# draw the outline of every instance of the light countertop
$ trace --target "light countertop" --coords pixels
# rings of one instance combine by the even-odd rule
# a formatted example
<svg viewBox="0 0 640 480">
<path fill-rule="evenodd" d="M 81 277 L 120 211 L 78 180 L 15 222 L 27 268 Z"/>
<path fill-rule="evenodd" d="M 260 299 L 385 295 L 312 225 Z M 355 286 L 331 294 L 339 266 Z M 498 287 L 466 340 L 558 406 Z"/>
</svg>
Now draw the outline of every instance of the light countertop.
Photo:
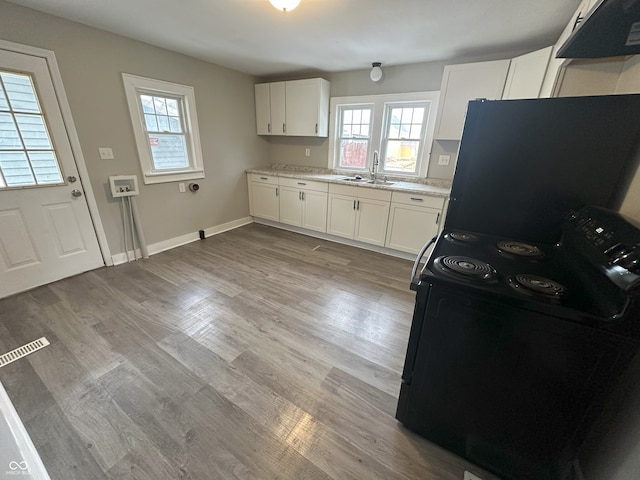
<svg viewBox="0 0 640 480">
<path fill-rule="evenodd" d="M 246 170 L 247 173 L 301 179 L 312 181 L 317 181 L 351 186 L 361 188 L 371 188 L 409 193 L 422 194 L 443 197 L 449 197 L 451 182 L 446 180 L 428 179 L 421 179 L 420 183 L 399 180 L 395 180 L 391 175 L 388 180 L 394 184 L 386 184 L 382 183 L 370 184 L 363 182 L 353 182 L 343 180 L 348 177 L 352 177 L 353 173 L 342 174 L 336 173 L 326 173 L 316 169 L 306 168 L 302 167 L 298 169 L 293 166 L 274 165 L 269 168 L 263 169 L 252 169 Z M 379 175 L 380 179 L 386 175 Z"/>
</svg>

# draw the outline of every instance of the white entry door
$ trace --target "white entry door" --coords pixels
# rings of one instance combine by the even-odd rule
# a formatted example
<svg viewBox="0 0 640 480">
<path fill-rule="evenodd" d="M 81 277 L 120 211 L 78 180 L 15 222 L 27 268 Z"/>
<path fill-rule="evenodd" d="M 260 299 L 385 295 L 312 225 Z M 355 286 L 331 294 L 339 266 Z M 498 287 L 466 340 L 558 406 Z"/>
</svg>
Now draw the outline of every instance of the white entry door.
<svg viewBox="0 0 640 480">
<path fill-rule="evenodd" d="M 66 129 L 46 59 L 34 56 L 0 49 L 0 298 L 104 265 L 103 260 Z"/>
</svg>

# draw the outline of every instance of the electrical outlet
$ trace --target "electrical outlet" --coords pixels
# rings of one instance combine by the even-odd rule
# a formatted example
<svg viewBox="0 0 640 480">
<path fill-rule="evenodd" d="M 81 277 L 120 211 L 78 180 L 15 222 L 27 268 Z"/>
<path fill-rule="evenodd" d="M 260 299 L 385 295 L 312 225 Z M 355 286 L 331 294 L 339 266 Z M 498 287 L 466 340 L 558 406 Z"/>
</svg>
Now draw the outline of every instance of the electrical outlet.
<svg viewBox="0 0 640 480">
<path fill-rule="evenodd" d="M 114 159 L 114 155 L 112 150 L 113 149 L 104 147 L 105 148 L 100 147 L 102 148 L 98 148 L 100 157 L 103 160 L 110 160 Z"/>
<path fill-rule="evenodd" d="M 305 155 L 306 157 L 310 157 L 310 148 L 306 148 L 305 151 Z"/>
<path fill-rule="evenodd" d="M 450 161 L 450 155 L 441 154 L 440 156 L 439 154 L 438 165 L 445 166 L 449 165 Z"/>
<path fill-rule="evenodd" d="M 465 471 L 464 474 L 463 480 L 482 480 L 481 477 L 479 477 L 475 475 L 468 471 Z"/>
<path fill-rule="evenodd" d="M 179 192 L 181 193 L 185 193 L 186 191 L 185 183 L 181 182 L 180 184 L 179 182 Z"/>
</svg>

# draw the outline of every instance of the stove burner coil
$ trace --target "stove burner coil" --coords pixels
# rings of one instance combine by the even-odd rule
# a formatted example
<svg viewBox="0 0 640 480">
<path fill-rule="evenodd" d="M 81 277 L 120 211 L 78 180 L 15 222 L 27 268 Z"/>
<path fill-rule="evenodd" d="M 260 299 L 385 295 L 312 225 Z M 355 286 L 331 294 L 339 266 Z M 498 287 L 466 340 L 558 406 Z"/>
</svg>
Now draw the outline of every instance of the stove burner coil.
<svg viewBox="0 0 640 480">
<path fill-rule="evenodd" d="M 486 263 L 469 257 L 461 256 L 446 256 L 435 259 L 436 264 L 440 266 L 443 271 L 461 277 L 472 280 L 484 281 L 493 279 L 497 273 L 495 269 Z"/>
<path fill-rule="evenodd" d="M 534 245 L 516 241 L 501 241 L 497 243 L 498 252 L 505 253 L 515 255 L 533 258 L 540 258 L 544 256 L 544 255 L 541 249 Z"/>
<path fill-rule="evenodd" d="M 473 234 L 465 232 L 450 232 L 445 235 L 446 239 L 455 243 L 461 243 L 468 244 L 475 243 L 479 240 L 477 236 Z"/>
<path fill-rule="evenodd" d="M 515 287 L 522 287 L 528 291 L 539 294 L 551 297 L 559 297 L 566 291 L 565 287 L 557 282 L 541 276 L 526 274 L 515 275 Z"/>
</svg>

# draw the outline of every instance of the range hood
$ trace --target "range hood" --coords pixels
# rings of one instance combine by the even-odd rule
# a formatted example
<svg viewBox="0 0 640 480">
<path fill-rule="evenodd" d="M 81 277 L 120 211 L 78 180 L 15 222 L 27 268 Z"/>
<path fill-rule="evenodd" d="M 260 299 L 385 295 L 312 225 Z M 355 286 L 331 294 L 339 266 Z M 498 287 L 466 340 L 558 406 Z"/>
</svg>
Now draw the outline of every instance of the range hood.
<svg viewBox="0 0 640 480">
<path fill-rule="evenodd" d="M 557 53 L 557 58 L 597 58 L 621 56 L 640 54 L 640 0 L 602 0 L 583 18 L 577 17 L 573 32 Z"/>
</svg>

